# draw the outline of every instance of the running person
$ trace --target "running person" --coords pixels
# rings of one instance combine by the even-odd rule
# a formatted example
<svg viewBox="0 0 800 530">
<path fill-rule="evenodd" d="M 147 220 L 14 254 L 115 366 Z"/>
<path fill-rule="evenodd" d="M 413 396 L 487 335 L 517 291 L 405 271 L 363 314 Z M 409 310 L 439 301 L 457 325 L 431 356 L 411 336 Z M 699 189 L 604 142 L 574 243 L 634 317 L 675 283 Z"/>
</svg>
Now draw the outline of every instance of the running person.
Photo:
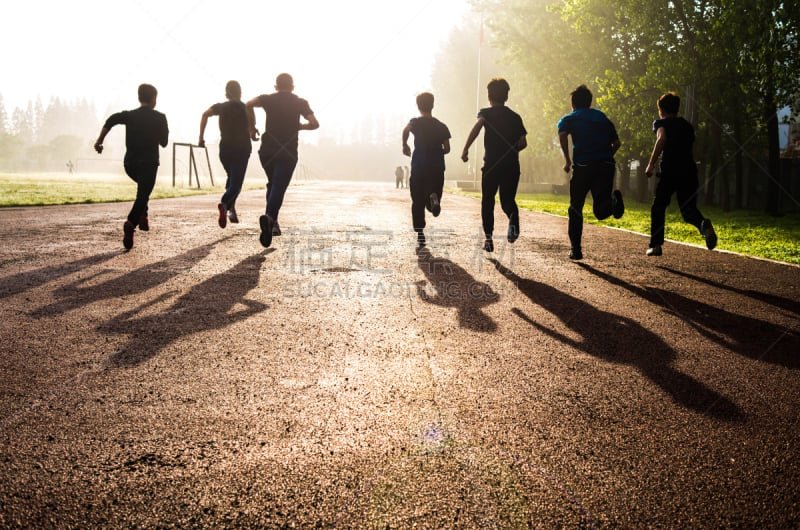
<svg viewBox="0 0 800 530">
<path fill-rule="evenodd" d="M 248 101 L 246 105 L 251 140 L 257 141 L 259 134 L 256 128 L 254 107 L 262 107 L 266 113 L 266 121 L 259 151 L 259 157 L 267 177 L 266 213 L 259 218 L 261 231 L 260 242 L 265 247 L 270 247 L 274 230 L 279 236 L 278 215 L 298 160 L 298 131 L 303 130 L 316 130 L 319 124 L 307 101 L 295 95 L 292 76 L 286 73 L 281 73 L 276 78 L 275 93 L 261 95 Z M 300 122 L 300 117 L 305 118 L 305 122 Z"/>
<path fill-rule="evenodd" d="M 112 127 L 122 124 L 126 126 L 126 153 L 124 159 L 124 168 L 127 174 L 137 185 L 137 195 L 123 227 L 123 245 L 129 251 L 133 246 L 134 233 L 137 226 L 143 231 L 149 231 L 148 206 L 149 198 L 155 184 L 159 163 L 159 145 L 166 148 L 169 134 L 167 120 L 164 114 L 155 110 L 158 90 L 150 84 L 141 84 L 138 88 L 138 99 L 141 106 L 134 110 L 117 112 L 109 116 L 102 128 L 94 146 L 97 153 L 102 154 L 104 140 Z"/>
<path fill-rule="evenodd" d="M 238 223 L 239 219 L 235 209 L 235 203 L 241 191 L 250 155 L 252 150 L 246 109 L 245 105 L 241 100 L 241 86 L 237 81 L 231 80 L 226 84 L 225 93 L 228 101 L 214 104 L 203 113 L 201 119 L 198 146 L 205 147 L 204 134 L 208 119 L 212 116 L 219 116 L 220 139 L 219 148 L 219 158 L 227 175 L 225 190 L 218 205 L 218 225 L 225 229 L 228 217 L 232 223 Z"/>
</svg>

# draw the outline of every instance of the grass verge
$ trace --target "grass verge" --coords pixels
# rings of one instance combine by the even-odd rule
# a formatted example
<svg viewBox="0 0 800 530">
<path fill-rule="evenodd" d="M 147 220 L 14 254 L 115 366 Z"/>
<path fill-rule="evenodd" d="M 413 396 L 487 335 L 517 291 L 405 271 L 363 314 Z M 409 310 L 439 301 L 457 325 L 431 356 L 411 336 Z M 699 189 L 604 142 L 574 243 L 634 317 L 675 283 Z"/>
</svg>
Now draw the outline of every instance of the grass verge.
<svg viewBox="0 0 800 530">
<path fill-rule="evenodd" d="M 741 210 L 724 212 L 721 208 L 701 205 L 700 208 L 704 215 L 712 220 L 719 237 L 718 249 L 800 265 L 800 213 L 787 214 L 781 217 L 774 217 L 757 211 Z M 615 227 L 647 235 L 650 233 L 650 203 L 643 203 L 625 197 L 625 215 L 620 219 L 610 218 L 601 222 L 593 217 L 591 209 L 591 196 L 584 207 L 584 221 L 589 224 Z M 566 217 L 569 200 L 566 196 L 543 194 L 517 194 L 517 202 L 520 208 Z M 704 242 L 697 229 L 683 220 L 674 199 L 667 211 L 665 233 L 668 240 L 683 242 L 703 246 Z M 479 192 L 459 192 L 463 195 L 480 198 Z"/>
</svg>

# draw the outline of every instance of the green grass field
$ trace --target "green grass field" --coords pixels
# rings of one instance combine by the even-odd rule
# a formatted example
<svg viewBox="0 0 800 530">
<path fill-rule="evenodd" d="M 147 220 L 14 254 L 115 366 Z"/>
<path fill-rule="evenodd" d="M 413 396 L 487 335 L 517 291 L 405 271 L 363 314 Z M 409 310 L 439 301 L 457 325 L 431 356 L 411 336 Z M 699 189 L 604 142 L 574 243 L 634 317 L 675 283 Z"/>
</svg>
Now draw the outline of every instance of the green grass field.
<svg viewBox="0 0 800 530">
<path fill-rule="evenodd" d="M 0 173 L 0 207 L 104 203 L 105 202 L 122 202 L 135 200 L 136 186 L 129 178 L 123 175 L 87 174 L 66 175 L 62 173 L 44 174 L 8 174 Z M 222 194 L 224 190 L 224 183 L 209 187 L 205 182 L 203 188 L 189 187 L 186 182 L 173 188 L 170 177 L 159 176 L 151 198 L 156 199 L 208 194 Z M 245 182 L 245 189 L 263 189 L 264 180 Z"/>
<path fill-rule="evenodd" d="M 702 213 L 712 220 L 719 237 L 718 249 L 800 265 L 800 213 L 787 214 L 781 217 L 773 217 L 757 211 L 741 210 L 725 212 L 718 208 L 701 205 Z M 649 235 L 650 225 L 650 203 L 641 203 L 626 197 L 625 201 L 626 213 L 620 220 L 610 218 L 600 223 L 592 216 L 590 196 L 584 209 L 584 219 L 587 223 L 624 229 Z M 518 205 L 522 208 L 566 217 L 569 197 L 545 194 L 517 194 Z M 667 211 L 666 239 L 704 246 L 704 241 L 696 228 L 683 221 L 674 199 Z M 472 192 L 458 192 L 465 195 L 479 198 L 481 194 Z"/>
<path fill-rule="evenodd" d="M 0 207 L 98 203 L 132 201 L 135 197 L 136 186 L 124 175 L 105 175 L 85 174 L 67 175 L 62 174 L 0 174 Z M 712 220 L 719 236 L 718 248 L 753 256 L 771 259 L 800 265 L 800 213 L 787 214 L 781 217 L 772 217 L 757 211 L 744 210 L 725 212 L 718 208 L 702 206 L 701 211 Z M 649 235 L 650 203 L 641 203 L 625 198 L 626 214 L 618 220 L 612 218 L 600 223 L 591 214 L 590 197 L 583 212 L 586 223 L 616 227 Z M 517 194 L 519 207 L 566 217 L 568 197 L 545 194 Z M 674 200 L 667 212 L 666 239 L 700 245 L 705 244 L 697 230 L 683 221 Z M 161 176 L 151 197 L 155 199 L 207 194 L 221 194 L 224 190 L 222 185 L 199 189 L 185 185 L 172 187 L 171 179 Z M 260 179 L 245 180 L 245 189 L 263 189 L 264 181 Z M 480 193 L 458 192 L 471 197 L 479 197 Z"/>
</svg>

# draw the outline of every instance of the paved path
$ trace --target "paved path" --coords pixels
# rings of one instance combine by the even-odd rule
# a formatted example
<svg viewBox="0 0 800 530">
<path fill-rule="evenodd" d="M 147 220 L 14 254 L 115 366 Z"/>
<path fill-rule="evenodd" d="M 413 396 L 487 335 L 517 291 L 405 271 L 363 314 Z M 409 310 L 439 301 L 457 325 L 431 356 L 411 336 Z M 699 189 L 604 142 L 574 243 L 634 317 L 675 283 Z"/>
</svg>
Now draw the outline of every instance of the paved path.
<svg viewBox="0 0 800 530">
<path fill-rule="evenodd" d="M 441 217 L 429 220 L 429 251 L 414 251 L 408 193 L 383 184 L 307 183 L 290 188 L 280 221 L 284 232 L 268 251 L 259 246 L 257 217 L 264 206 L 262 192 L 247 192 L 238 205 L 242 224 L 217 228 L 214 197 L 153 201 L 150 233 L 137 233 L 134 250 L 121 253 L 121 228 L 129 203 L 0 210 L 0 527 L 309 527 L 434 528 L 799 526 L 800 519 L 800 268 L 669 243 L 661 259 L 645 258 L 645 236 L 586 225 L 583 263 L 567 260 L 566 219 L 524 212 L 521 238 L 512 248 L 499 241 L 493 256 L 479 251 L 479 204 L 474 199 L 445 195 Z"/>
</svg>

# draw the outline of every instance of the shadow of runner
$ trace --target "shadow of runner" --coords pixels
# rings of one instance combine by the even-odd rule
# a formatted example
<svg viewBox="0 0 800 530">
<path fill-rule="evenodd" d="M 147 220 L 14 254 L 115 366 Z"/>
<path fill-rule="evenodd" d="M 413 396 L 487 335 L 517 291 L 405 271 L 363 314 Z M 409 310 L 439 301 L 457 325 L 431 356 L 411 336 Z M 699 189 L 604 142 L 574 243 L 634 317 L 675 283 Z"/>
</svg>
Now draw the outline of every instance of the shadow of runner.
<svg viewBox="0 0 800 530">
<path fill-rule="evenodd" d="M 62 263 L 0 278 L 0 298 L 6 298 L 37 287 L 61 277 L 69 275 L 88 267 L 99 264 L 124 253 L 123 251 L 102 253 L 66 263 Z"/>
<path fill-rule="evenodd" d="M 191 267 L 209 255 L 212 248 L 230 237 L 230 236 L 155 263 L 150 264 L 123 275 L 93 286 L 82 286 L 103 272 L 101 272 L 61 287 L 55 290 L 53 294 L 57 301 L 31 312 L 32 317 L 40 317 L 64 313 L 98 301 L 142 293 L 165 282 Z"/>
<path fill-rule="evenodd" d="M 483 312 L 482 308 L 498 301 L 499 296 L 488 284 L 478 281 L 464 269 L 448 259 L 439 257 L 434 257 L 426 247 L 417 248 L 418 265 L 436 292 L 434 296 L 427 294 L 424 288 L 426 283 L 421 281 L 416 284 L 418 296 L 426 302 L 441 307 L 455 307 L 458 311 L 458 320 L 460 327 L 481 332 L 493 332 L 498 328 L 494 320 Z"/>
<path fill-rule="evenodd" d="M 758 319 L 737 314 L 694 300 L 673 292 L 654 287 L 639 287 L 600 271 L 584 263 L 578 264 L 586 270 L 612 284 L 617 285 L 677 316 L 689 324 L 700 334 L 732 352 L 757 360 L 796 369 L 800 368 L 800 336 L 797 331 Z"/>
<path fill-rule="evenodd" d="M 662 266 L 658 266 L 663 270 L 722 290 L 726 290 L 764 302 L 774 306 L 794 313 L 800 316 L 800 302 L 790 299 L 782 297 L 748 289 L 743 289 L 730 286 L 704 278 L 685 272 L 676 270 Z"/>
<path fill-rule="evenodd" d="M 164 312 L 139 318 L 132 318 L 135 314 L 167 298 L 167 294 L 145 304 L 135 310 L 119 315 L 98 328 L 102 332 L 131 335 L 129 342 L 109 359 L 110 365 L 120 367 L 137 365 L 150 359 L 166 346 L 182 337 L 199 332 L 223 328 L 265 310 L 268 306 L 260 302 L 244 299 L 245 295 L 259 284 L 260 268 L 270 250 L 247 258 L 228 271 L 216 275 L 193 287 Z M 231 312 L 236 304 L 245 305 L 243 309 Z"/>
<path fill-rule="evenodd" d="M 605 361 L 633 366 L 670 396 L 679 405 L 716 419 L 731 422 L 743 422 L 746 416 L 736 404 L 689 375 L 681 372 L 672 366 L 676 358 L 675 351 L 657 335 L 631 319 L 600 310 L 579 299 L 543 283 L 520 277 L 494 259 L 489 259 L 500 273 L 515 284 L 519 290 L 533 302 L 556 316 L 570 329 L 581 336 L 581 340 L 574 340 L 569 337 L 536 322 L 516 307 L 514 313 L 540 331 L 566 344 Z"/>
</svg>

